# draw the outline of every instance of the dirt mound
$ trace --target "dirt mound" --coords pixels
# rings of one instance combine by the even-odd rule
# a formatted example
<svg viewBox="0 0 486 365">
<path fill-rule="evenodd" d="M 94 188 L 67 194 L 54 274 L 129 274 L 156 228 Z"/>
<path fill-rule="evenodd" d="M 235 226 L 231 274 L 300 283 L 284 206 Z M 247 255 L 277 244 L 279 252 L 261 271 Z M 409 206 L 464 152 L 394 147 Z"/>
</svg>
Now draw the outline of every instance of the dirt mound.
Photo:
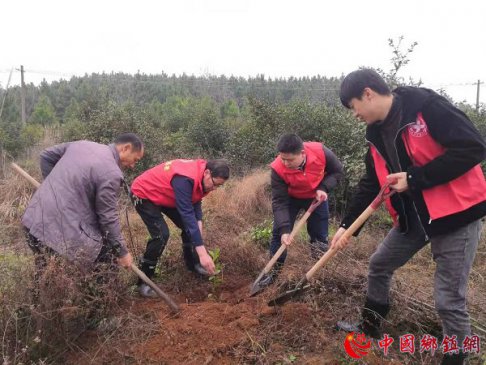
<svg viewBox="0 0 486 365">
<path fill-rule="evenodd" d="M 245 279 L 228 283 L 224 290 L 214 299 L 208 298 L 197 303 L 193 300 L 201 298 L 201 293 L 190 290 L 182 293 L 171 293 L 174 299 L 180 303 L 181 313 L 176 316 L 171 315 L 165 302 L 157 300 L 147 300 L 134 297 L 126 310 L 137 318 L 147 318 L 153 325 L 149 333 L 146 332 L 135 340 L 133 338 L 124 340 L 122 334 L 111 333 L 108 337 L 119 337 L 116 344 L 118 353 L 122 352 L 124 358 L 131 358 L 135 363 L 152 364 L 232 364 L 252 359 L 244 360 L 245 356 L 256 356 L 253 352 L 260 352 L 263 357 L 272 358 L 271 353 L 279 354 L 285 351 L 289 341 L 297 345 L 302 344 L 309 339 L 309 329 L 314 326 L 314 320 L 309 306 L 304 303 L 289 303 L 281 308 L 268 307 L 266 303 L 272 293 L 253 298 L 249 297 L 249 281 Z M 69 357 L 65 360 L 73 364 L 83 364 L 96 362 L 113 363 L 108 359 L 114 355 L 97 344 L 101 338 L 99 329 L 84 337 L 81 345 L 83 356 Z M 322 334 L 317 337 L 311 334 L 313 344 L 316 339 L 323 340 Z M 126 318 L 128 314 L 124 313 L 120 317 Z M 138 326 L 143 327 L 143 323 L 138 322 Z M 272 341 L 266 342 L 270 336 Z"/>
<path fill-rule="evenodd" d="M 234 348 L 248 337 L 246 332 L 259 324 L 256 308 L 249 303 L 242 303 L 235 305 L 227 303 L 204 302 L 195 304 L 182 305 L 182 314 L 177 318 L 169 318 L 163 309 L 159 306 L 151 309 L 159 312 L 157 316 L 162 329 L 161 334 L 140 345 L 135 346 L 132 350 L 136 358 L 143 358 L 151 362 L 162 362 L 178 364 L 204 364 L 216 359 L 218 363 L 230 363 L 234 362 L 228 354 Z"/>
<path fill-rule="evenodd" d="M 188 304 L 181 304 L 181 314 L 172 318 L 164 302 L 140 300 L 136 306 L 140 314 L 150 312 L 154 313 L 160 327 L 160 334 L 130 348 L 129 351 L 134 358 L 142 358 L 151 363 L 184 364 L 235 364 L 235 350 L 242 344 L 255 341 L 255 337 L 261 327 L 270 322 L 285 324 L 286 329 L 304 327 L 311 325 L 311 318 L 308 306 L 303 303 L 290 303 L 285 307 L 274 309 L 266 306 L 266 298 L 248 298 L 248 286 L 246 284 L 232 291 L 223 291 L 219 297 L 219 301 L 211 300 Z"/>
</svg>

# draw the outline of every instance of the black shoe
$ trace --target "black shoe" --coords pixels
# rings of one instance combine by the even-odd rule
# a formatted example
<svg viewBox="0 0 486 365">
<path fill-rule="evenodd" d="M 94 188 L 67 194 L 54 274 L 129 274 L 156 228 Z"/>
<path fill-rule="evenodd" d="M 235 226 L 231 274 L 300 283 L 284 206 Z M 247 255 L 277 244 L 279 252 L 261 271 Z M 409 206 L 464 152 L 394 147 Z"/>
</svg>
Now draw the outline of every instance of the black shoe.
<svg viewBox="0 0 486 365">
<path fill-rule="evenodd" d="M 310 243 L 311 255 L 311 257 L 315 260 L 316 260 L 320 259 L 325 252 L 327 252 L 328 248 L 328 242 L 315 241 Z"/>
<path fill-rule="evenodd" d="M 354 332 L 358 334 L 361 333 L 365 334 L 365 336 L 374 338 L 375 339 L 382 339 L 382 331 L 378 328 L 371 326 L 367 326 L 362 322 L 356 322 L 338 321 L 336 324 L 336 328 L 343 331 L 348 332 Z"/>
<path fill-rule="evenodd" d="M 145 298 L 157 298 L 158 296 L 158 295 L 151 287 L 144 283 L 138 286 L 139 295 Z"/>
<path fill-rule="evenodd" d="M 189 270 L 199 275 L 207 277 L 211 276 L 207 271 L 201 264 L 198 263 L 194 265 L 192 270 Z"/>
<path fill-rule="evenodd" d="M 274 283 L 277 275 L 273 272 L 269 272 L 269 273 L 263 275 L 263 276 L 258 283 L 258 285 L 262 288 L 268 287 L 269 286 Z"/>
<path fill-rule="evenodd" d="M 369 337 L 380 339 L 382 338 L 382 331 L 381 329 L 383 320 L 389 312 L 389 304 L 381 304 L 367 298 L 361 315 L 362 319 L 358 322 L 351 322 L 341 321 L 337 323 L 337 329 L 343 330 L 349 332 L 353 332 L 362 333 Z"/>
</svg>

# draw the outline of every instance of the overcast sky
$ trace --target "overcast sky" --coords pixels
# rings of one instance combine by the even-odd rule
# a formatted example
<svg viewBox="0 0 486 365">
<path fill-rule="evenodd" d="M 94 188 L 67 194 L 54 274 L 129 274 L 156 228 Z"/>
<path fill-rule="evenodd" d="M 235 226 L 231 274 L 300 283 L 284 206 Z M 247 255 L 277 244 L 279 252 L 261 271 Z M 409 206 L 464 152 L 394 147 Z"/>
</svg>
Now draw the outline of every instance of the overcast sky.
<svg viewBox="0 0 486 365">
<path fill-rule="evenodd" d="M 157 0 L 118 1 L 106 0 L 61 1 L 43 0 L 5 0 L 0 3 L 0 28 L 2 41 L 0 45 L 0 84 L 6 86 L 10 69 L 24 64 L 26 81 L 37 83 L 44 78 L 49 81 L 92 72 L 161 73 L 176 74 L 253 76 L 260 74 L 271 77 L 310 76 L 314 75 L 339 76 L 362 66 L 378 67 L 387 70 L 391 67 L 390 59 L 392 55 L 387 40 L 403 35 L 405 44 L 419 42 L 401 75 L 423 80 L 425 86 L 435 89 L 442 87 L 458 101 L 476 102 L 476 83 L 478 79 L 486 81 L 486 0 L 411 0 L 398 2 L 387 0 L 333 0 Z M 486 104 L 486 84 L 482 84 L 480 101 Z M 20 72 L 13 72 L 11 84 L 19 84 Z"/>
</svg>

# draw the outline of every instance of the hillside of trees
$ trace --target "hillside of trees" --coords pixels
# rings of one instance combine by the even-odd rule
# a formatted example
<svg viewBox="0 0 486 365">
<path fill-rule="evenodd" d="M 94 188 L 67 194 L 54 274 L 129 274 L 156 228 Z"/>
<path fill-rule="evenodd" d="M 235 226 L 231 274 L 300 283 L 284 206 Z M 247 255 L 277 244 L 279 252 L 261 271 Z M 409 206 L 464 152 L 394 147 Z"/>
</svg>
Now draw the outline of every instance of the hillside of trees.
<svg viewBox="0 0 486 365">
<path fill-rule="evenodd" d="M 345 164 L 347 179 L 337 194 L 338 201 L 345 197 L 348 186 L 353 186 L 361 172 L 365 147 L 363 124 L 356 121 L 340 103 L 338 95 L 341 78 L 318 76 L 313 77 L 270 79 L 262 75 L 252 78 L 217 76 L 169 76 L 163 73 L 157 75 L 112 73 L 108 74 L 93 74 L 50 83 L 44 82 L 38 86 L 26 84 L 26 125 L 21 124 L 21 91 L 19 86 L 6 90 L 0 87 L 0 148 L 14 158 L 41 140 L 45 128 L 55 129 L 61 141 L 85 139 L 108 143 L 119 133 L 129 131 L 139 134 L 146 144 L 146 155 L 134 175 L 164 160 L 174 158 L 209 158 L 224 157 L 230 161 L 234 172 L 241 174 L 270 162 L 275 157 L 275 144 L 281 133 L 295 132 L 305 140 L 323 141 Z M 404 50 L 401 36 L 398 41 L 388 40 L 392 53 L 390 71 L 378 70 L 393 87 L 401 85 L 420 85 L 421 81 L 407 80 L 399 76 L 399 72 L 408 62 L 416 42 Z M 467 113 L 484 136 L 486 136 L 486 106 L 482 105 L 478 110 L 467 104 L 459 103 L 459 107 Z"/>
</svg>

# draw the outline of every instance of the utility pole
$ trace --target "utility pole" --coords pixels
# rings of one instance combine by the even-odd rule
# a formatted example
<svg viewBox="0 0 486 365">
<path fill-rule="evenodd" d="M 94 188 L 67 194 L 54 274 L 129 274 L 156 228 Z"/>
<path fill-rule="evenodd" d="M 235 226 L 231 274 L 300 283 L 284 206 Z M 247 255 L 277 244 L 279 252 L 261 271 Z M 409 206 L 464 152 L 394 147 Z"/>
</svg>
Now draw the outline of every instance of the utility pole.
<svg viewBox="0 0 486 365">
<path fill-rule="evenodd" d="M 477 85 L 477 89 L 476 106 L 476 110 L 479 114 L 479 105 L 480 89 L 480 85 L 485 82 L 481 82 L 478 78 Z"/>
<path fill-rule="evenodd" d="M 25 126 L 26 122 L 26 111 L 25 98 L 26 94 L 24 78 L 24 69 L 23 65 L 20 66 L 21 78 L 21 116 L 22 126 Z"/>
</svg>

